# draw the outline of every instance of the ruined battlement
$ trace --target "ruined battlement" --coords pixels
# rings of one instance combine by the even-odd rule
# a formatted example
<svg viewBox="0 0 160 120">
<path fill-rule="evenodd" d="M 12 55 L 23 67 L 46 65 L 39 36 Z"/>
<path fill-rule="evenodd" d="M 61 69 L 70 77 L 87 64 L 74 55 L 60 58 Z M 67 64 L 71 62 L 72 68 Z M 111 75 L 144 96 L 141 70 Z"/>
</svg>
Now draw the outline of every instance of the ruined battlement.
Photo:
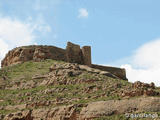
<svg viewBox="0 0 160 120">
<path fill-rule="evenodd" d="M 76 63 L 89 66 L 90 67 L 98 69 L 105 71 L 107 71 L 113 74 L 122 79 L 126 80 L 126 74 L 124 69 L 117 68 L 104 66 L 96 65 L 92 64 L 91 59 L 91 47 L 89 46 L 83 46 L 82 48 L 78 45 L 68 42 L 66 48 L 66 49 L 59 48 L 54 46 L 33 45 L 29 46 L 24 46 L 15 48 L 7 53 L 5 57 L 1 62 L 1 67 L 4 67 L 12 65 L 21 63 L 32 60 L 37 62 L 42 60 L 49 59 L 58 60 L 72 63 Z"/>
<path fill-rule="evenodd" d="M 73 63 L 83 64 L 86 65 L 91 66 L 91 47 L 89 46 L 85 46 L 81 49 L 79 45 L 74 44 L 68 41 L 66 49 L 59 48 L 54 46 L 46 46 L 38 45 L 24 46 L 15 48 L 12 50 L 8 52 L 3 60 L 2 59 L 1 65 L 2 67 L 9 66 L 11 65 L 20 63 L 32 60 L 35 61 L 39 61 L 47 59 L 59 60 L 68 62 Z"/>
</svg>

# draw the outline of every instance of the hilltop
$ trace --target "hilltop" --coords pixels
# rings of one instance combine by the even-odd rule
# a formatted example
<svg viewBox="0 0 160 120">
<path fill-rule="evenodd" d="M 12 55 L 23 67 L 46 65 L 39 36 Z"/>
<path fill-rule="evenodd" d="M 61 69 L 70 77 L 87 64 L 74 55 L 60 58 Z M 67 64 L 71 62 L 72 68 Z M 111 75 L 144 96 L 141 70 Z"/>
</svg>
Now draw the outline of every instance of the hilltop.
<svg viewBox="0 0 160 120">
<path fill-rule="evenodd" d="M 89 46 L 83 46 L 81 49 L 79 45 L 68 42 L 66 48 L 67 49 L 60 48 L 53 46 L 49 46 L 35 45 L 18 47 L 8 52 L 3 60 L 2 59 L 1 65 L 2 67 L 11 66 L 15 64 L 23 63 L 29 61 L 33 61 L 37 62 L 43 60 L 50 59 L 59 61 L 63 61 L 71 63 L 76 63 L 89 66 L 90 67 L 105 71 L 109 72 L 122 79 L 127 80 L 126 75 L 125 69 L 118 68 L 114 67 L 104 66 L 93 64 L 92 65 L 91 52 L 91 47 Z"/>
</svg>

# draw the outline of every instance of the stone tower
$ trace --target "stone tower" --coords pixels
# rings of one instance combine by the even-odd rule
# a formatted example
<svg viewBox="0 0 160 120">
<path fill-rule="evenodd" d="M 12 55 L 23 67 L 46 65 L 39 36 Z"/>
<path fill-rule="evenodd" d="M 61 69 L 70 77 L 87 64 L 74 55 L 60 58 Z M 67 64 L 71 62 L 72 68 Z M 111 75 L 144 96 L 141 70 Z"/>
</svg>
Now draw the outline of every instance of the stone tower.
<svg viewBox="0 0 160 120">
<path fill-rule="evenodd" d="M 82 53 L 84 64 L 90 66 L 92 65 L 91 58 L 91 47 L 89 46 L 85 46 L 83 47 L 82 48 Z"/>
<path fill-rule="evenodd" d="M 90 46 L 86 46 L 82 47 L 82 50 L 79 45 L 74 44 L 70 42 L 68 42 L 67 45 L 66 50 L 66 54 L 67 62 L 75 63 L 84 64 L 90 66 L 91 66 L 91 48 Z"/>
</svg>

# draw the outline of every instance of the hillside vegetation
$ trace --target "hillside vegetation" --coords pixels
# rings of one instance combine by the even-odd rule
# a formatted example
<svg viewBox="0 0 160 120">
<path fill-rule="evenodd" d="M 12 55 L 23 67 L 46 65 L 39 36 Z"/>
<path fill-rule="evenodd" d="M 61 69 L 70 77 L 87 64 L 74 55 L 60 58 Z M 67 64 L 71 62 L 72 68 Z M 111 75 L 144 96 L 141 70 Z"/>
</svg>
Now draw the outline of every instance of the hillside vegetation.
<svg viewBox="0 0 160 120">
<path fill-rule="evenodd" d="M 159 115 L 160 107 L 160 89 L 154 86 L 154 84 L 146 84 L 138 82 L 133 84 L 127 81 L 119 79 L 109 73 L 90 68 L 86 66 L 58 61 L 48 59 L 40 62 L 35 62 L 31 61 L 18 64 L 7 67 L 0 69 L 0 119 L 9 120 L 86 120 L 95 120 L 128 120 L 133 119 L 125 117 L 125 113 L 155 113 Z M 135 100 L 144 101 L 146 104 L 140 104 Z M 143 118 L 143 119 L 149 120 L 151 118 Z M 141 120 L 142 118 L 137 118 L 137 119 Z M 110 105 L 112 107 L 106 107 Z M 97 107 L 93 107 L 97 105 Z"/>
</svg>

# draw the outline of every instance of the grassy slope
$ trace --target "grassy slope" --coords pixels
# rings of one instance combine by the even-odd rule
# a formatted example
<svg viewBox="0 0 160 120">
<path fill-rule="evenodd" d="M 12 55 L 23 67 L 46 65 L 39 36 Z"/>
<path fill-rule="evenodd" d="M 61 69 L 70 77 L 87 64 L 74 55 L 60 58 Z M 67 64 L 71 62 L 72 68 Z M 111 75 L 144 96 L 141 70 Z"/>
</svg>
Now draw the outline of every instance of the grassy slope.
<svg viewBox="0 0 160 120">
<path fill-rule="evenodd" d="M 5 106 L 3 107 L 10 105 L 14 106 L 19 104 L 30 103 L 30 101 L 27 101 L 30 96 L 34 98 L 35 99 L 31 102 L 38 101 L 51 101 L 58 98 L 65 98 L 68 100 L 73 99 L 77 99 L 79 100 L 74 100 L 69 103 L 67 102 L 63 104 L 78 104 L 87 103 L 93 101 L 105 100 L 114 99 L 123 99 L 115 93 L 118 91 L 130 85 L 127 81 L 114 79 L 103 75 L 95 76 L 95 74 L 87 73 L 89 72 L 84 72 L 84 73 L 77 77 L 72 77 L 68 78 L 71 80 L 84 78 L 82 79 L 96 79 L 99 81 L 87 84 L 86 83 L 70 85 L 62 85 L 42 86 L 38 86 L 34 88 L 22 89 L 4 89 L 6 90 L 0 89 L 0 100 L 5 100 L 1 102 L 0 101 L 0 106 Z M 0 87 L 3 87 L 5 84 L 8 88 L 19 82 L 27 82 L 34 79 L 31 78 L 36 74 L 40 74 L 41 75 L 49 73 L 49 67 L 53 64 L 65 64 L 64 62 L 60 61 L 49 60 L 45 60 L 41 62 L 32 62 L 32 61 L 4 68 L 0 70 L 0 80 L 4 75 L 7 79 L 4 81 L 0 82 Z M 86 93 L 85 90 L 91 86 L 101 86 L 101 89 L 92 92 Z M 98 119 L 99 120 L 115 119 L 115 120 L 120 118 L 124 119 L 124 115 L 115 115 L 117 116 L 106 117 Z M 58 92 L 56 92 L 49 94 L 44 94 L 45 89 L 51 89 L 58 90 Z M 6 114 L 17 111 L 15 110 L 1 110 L 0 108 L 0 114 Z M 116 91 L 112 85 L 116 85 L 114 84 L 120 84 L 121 86 L 122 87 L 116 89 Z M 42 82 L 43 80 L 44 79 L 40 79 L 34 81 L 38 82 Z M 92 96 L 101 96 L 99 97 L 95 97 L 95 98 Z M 31 94 L 27 97 L 26 94 Z M 53 105 L 49 107 L 53 107 L 56 105 Z M 65 90 L 61 92 L 64 88 Z M 101 97 L 102 94 L 106 94 L 102 96 Z"/>
</svg>

